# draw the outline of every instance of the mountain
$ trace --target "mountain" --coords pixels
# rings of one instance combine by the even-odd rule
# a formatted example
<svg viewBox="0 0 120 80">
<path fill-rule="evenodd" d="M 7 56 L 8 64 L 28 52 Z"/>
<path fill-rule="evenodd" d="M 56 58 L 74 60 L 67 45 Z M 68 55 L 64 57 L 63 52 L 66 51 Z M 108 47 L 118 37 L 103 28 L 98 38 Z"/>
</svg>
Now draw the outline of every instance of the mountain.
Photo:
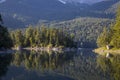
<svg viewBox="0 0 120 80">
<path fill-rule="evenodd" d="M 92 4 L 103 1 L 105 0 L 58 0 L 64 4 L 69 3 L 83 3 Z"/>
<path fill-rule="evenodd" d="M 70 20 L 78 17 L 87 17 L 104 18 L 114 18 L 114 13 L 112 12 L 115 8 L 116 10 L 116 5 L 119 5 L 120 1 L 118 0 L 99 0 L 101 1 L 97 0 L 98 1 L 97 3 L 93 0 L 91 2 L 95 4 L 86 4 L 91 0 L 84 0 L 84 3 L 83 0 L 33 0 L 1 0 L 0 7 L 0 11 L 3 16 L 4 21 L 5 25 L 13 28 L 24 27 L 30 24 L 36 24 L 41 21 L 43 21 L 45 20 L 49 22 L 50 21 L 61 21 Z"/>
<path fill-rule="evenodd" d="M 4 18 L 5 23 L 9 24 L 9 27 L 11 23 L 12 23 L 11 27 L 14 23 L 14 26 L 17 26 L 19 24 L 21 24 L 23 26 L 29 24 L 36 23 L 40 20 L 49 20 L 47 21 L 56 20 L 65 20 L 75 18 L 78 13 L 79 9 L 82 8 L 83 5 L 79 7 L 75 5 L 69 3 L 65 5 L 59 1 L 57 0 L 33 0 L 35 1 L 31 0 L 8 0 L 5 2 L 0 4 L 0 11 L 2 14 Z M 16 22 L 11 22 L 12 20 Z M 84 6 L 85 8 L 85 5 Z M 16 24 L 17 22 L 17 25 Z"/>
<path fill-rule="evenodd" d="M 6 0 L 0 0 L 0 4 L 6 2 Z"/>
<path fill-rule="evenodd" d="M 120 2 L 120 0 L 105 0 L 100 2 L 99 2 L 92 5 L 91 8 L 91 9 L 99 11 L 104 11 L 108 9 L 117 3 Z"/>
<path fill-rule="evenodd" d="M 75 40 L 79 42 L 79 46 L 78 44 L 79 47 L 88 48 L 93 48 L 97 47 L 96 42 L 96 40 L 99 35 L 102 31 L 104 27 L 110 28 L 108 27 L 112 25 L 110 24 L 114 22 L 114 21 L 113 19 L 99 18 L 95 18 L 85 17 L 83 18 L 75 18 L 77 19 L 70 20 L 59 22 L 49 23 L 51 24 L 47 26 L 50 27 L 60 28 L 64 30 L 69 34 L 75 35 Z"/>
</svg>

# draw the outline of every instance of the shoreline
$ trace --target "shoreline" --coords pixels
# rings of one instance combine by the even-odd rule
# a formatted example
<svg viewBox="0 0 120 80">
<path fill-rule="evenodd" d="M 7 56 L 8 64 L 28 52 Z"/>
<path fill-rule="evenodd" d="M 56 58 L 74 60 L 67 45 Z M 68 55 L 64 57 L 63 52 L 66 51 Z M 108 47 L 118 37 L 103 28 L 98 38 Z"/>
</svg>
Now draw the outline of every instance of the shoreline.
<svg viewBox="0 0 120 80">
<path fill-rule="evenodd" d="M 120 49 L 110 49 L 108 50 L 104 48 L 99 48 L 95 49 L 92 51 L 98 54 L 110 53 L 111 54 L 120 54 Z"/>
<path fill-rule="evenodd" d="M 51 48 L 47 47 L 26 47 L 22 48 L 11 48 L 14 50 L 28 50 L 41 51 L 74 51 L 78 49 L 76 48 L 63 48 L 55 47 Z"/>
<path fill-rule="evenodd" d="M 70 51 L 74 51 L 78 49 L 76 48 L 51 48 L 43 47 L 39 47 L 35 48 L 37 47 L 32 48 L 30 47 L 25 47 L 27 48 L 23 48 L 17 49 L 19 48 L 14 48 L 3 50 L 0 51 L 0 54 L 4 54 L 4 53 L 8 54 L 13 53 L 16 51 L 20 51 L 24 50 L 33 51 L 31 50 L 36 51 L 56 51 L 57 52 L 62 51 L 66 52 Z"/>
<path fill-rule="evenodd" d="M 22 47 L 24 48 L 20 47 L 14 48 L 14 47 L 10 49 L 2 50 L 1 49 L 0 54 L 7 53 L 12 53 L 16 51 L 20 51 L 24 50 L 33 51 L 31 50 L 36 51 L 56 51 L 57 52 L 62 51 L 66 52 L 80 50 L 85 49 L 89 49 L 87 48 L 73 48 L 75 47 L 71 48 L 67 47 L 65 48 L 53 47 L 54 48 L 44 47 Z M 94 49 L 89 48 L 92 50 Z"/>
</svg>

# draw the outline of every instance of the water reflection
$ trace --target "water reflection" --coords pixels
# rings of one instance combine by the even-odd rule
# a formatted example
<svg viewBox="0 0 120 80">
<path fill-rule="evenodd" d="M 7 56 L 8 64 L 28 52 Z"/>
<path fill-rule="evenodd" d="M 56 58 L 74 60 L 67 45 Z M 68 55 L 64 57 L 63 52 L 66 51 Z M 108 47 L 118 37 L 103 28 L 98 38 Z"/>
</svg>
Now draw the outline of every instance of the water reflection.
<svg viewBox="0 0 120 80">
<path fill-rule="evenodd" d="M 45 69 L 49 70 L 53 70 L 61 67 L 64 66 L 62 65 L 68 62 L 69 64 L 69 60 L 70 60 L 72 59 L 74 54 L 73 52 L 69 53 L 63 53 L 53 52 L 49 52 L 49 53 L 44 51 L 40 52 L 30 51 L 32 52 L 25 52 L 19 53 L 21 52 L 16 52 L 14 55 L 13 64 L 17 66 L 19 66 L 23 64 L 26 68 L 27 69 L 31 70 L 29 69 L 43 70 L 47 70 Z"/>
<path fill-rule="evenodd" d="M 13 54 L 4 55 L 0 55 L 0 76 L 0 80 L 110 80 L 110 78 L 111 75 L 112 77 L 113 75 L 114 79 L 112 78 L 111 80 L 120 80 L 120 56 L 116 55 L 112 56 L 107 58 L 103 56 L 95 56 L 97 55 L 93 53 L 92 50 L 88 49 L 83 49 L 83 50 L 68 52 L 54 52 L 50 51 L 48 52 L 44 51 L 40 52 L 30 51 L 25 51 L 17 52 Z M 2 78 L 1 76 L 5 75 Z M 109 73 L 111 74 L 108 74 Z"/>
<path fill-rule="evenodd" d="M 13 65 L 17 66 L 21 66 L 21 65 L 25 67 L 28 70 L 36 70 L 40 72 L 55 72 L 61 74 L 65 76 L 68 76 L 76 80 L 82 80 L 80 79 L 89 80 L 87 79 L 92 80 L 102 80 L 100 79 L 105 80 L 106 80 L 109 78 L 105 76 L 96 66 L 96 56 L 92 51 L 88 49 L 89 50 L 85 49 L 85 51 L 83 48 L 83 50 L 71 52 L 44 52 L 46 51 L 42 52 L 33 52 L 35 51 L 29 52 L 25 52 L 25 51 L 20 53 L 20 52 L 15 53 L 14 56 Z M 101 77 L 102 75 L 102 79 Z"/>
<path fill-rule="evenodd" d="M 112 55 L 109 57 L 107 57 L 99 55 L 97 59 L 97 63 L 98 65 L 104 72 L 108 74 L 108 72 L 111 77 L 111 80 L 113 79 L 114 80 L 120 80 L 120 55 Z"/>
</svg>

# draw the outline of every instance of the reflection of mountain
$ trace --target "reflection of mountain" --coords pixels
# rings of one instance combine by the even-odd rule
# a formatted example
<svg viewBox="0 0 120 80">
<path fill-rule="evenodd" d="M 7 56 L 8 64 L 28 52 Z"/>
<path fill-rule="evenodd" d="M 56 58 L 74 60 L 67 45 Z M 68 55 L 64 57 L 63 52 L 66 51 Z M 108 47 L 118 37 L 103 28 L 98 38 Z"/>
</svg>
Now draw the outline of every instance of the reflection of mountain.
<svg viewBox="0 0 120 80">
<path fill-rule="evenodd" d="M 12 55 L 10 54 L 5 54 L 7 55 L 1 54 L 0 55 L 0 78 L 3 76 L 5 76 L 7 72 L 8 68 L 8 67 L 10 64 L 12 59 Z"/>
<path fill-rule="evenodd" d="M 103 56 L 98 56 L 97 61 L 98 66 L 104 71 L 107 73 L 110 73 L 108 74 L 112 77 L 110 78 L 114 78 L 114 80 L 120 80 L 120 55 L 113 55 L 112 57 L 108 58 L 107 58 Z"/>
</svg>

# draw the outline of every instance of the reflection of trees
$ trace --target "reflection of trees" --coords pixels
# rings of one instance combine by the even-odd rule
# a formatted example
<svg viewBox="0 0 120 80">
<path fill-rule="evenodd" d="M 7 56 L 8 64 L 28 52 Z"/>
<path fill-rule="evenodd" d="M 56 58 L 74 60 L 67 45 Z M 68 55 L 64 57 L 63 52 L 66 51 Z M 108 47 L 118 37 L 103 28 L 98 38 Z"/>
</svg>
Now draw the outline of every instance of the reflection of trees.
<svg viewBox="0 0 120 80">
<path fill-rule="evenodd" d="M 105 76 L 101 70 L 96 67 L 97 63 L 96 65 L 96 58 L 94 54 L 92 55 L 91 56 L 89 52 L 85 50 L 86 51 L 81 52 L 81 51 L 76 54 L 75 54 L 76 52 L 59 53 L 57 52 L 25 52 L 19 53 L 19 52 L 15 54 L 14 55 L 13 64 L 17 65 L 18 66 L 24 66 L 27 68 L 25 69 L 32 70 L 30 69 L 34 70 L 41 71 L 45 72 L 47 70 L 51 70 L 49 71 L 60 73 L 66 76 L 67 74 L 67 76 L 71 76 L 73 78 L 77 80 L 89 80 L 87 79 L 92 80 L 108 80 L 108 77 Z"/>
<path fill-rule="evenodd" d="M 104 71 L 107 73 L 110 73 L 110 76 L 114 78 L 114 80 L 120 80 L 120 55 L 114 55 L 112 56 L 108 58 L 107 58 L 103 56 L 98 56 L 97 61 L 98 66 Z"/>
<path fill-rule="evenodd" d="M 5 75 L 7 73 L 8 67 L 10 64 L 12 59 L 12 55 L 10 54 L 0 54 L 0 77 Z"/>
<path fill-rule="evenodd" d="M 13 65 L 14 63 L 17 67 L 18 66 L 25 64 L 23 65 L 28 69 L 32 69 L 43 70 L 47 69 L 45 70 L 51 70 L 49 69 L 53 70 L 58 68 L 62 66 L 63 66 L 64 63 L 68 61 L 72 58 L 74 54 L 72 53 L 66 53 L 62 54 L 64 53 L 50 52 L 51 53 L 45 52 L 29 52 L 31 53 L 25 52 L 21 52 L 23 53 L 18 52 L 14 54 Z"/>
<path fill-rule="evenodd" d="M 87 54 L 87 56 L 85 55 L 84 56 L 82 52 L 81 55 L 79 55 L 75 56 L 71 62 L 66 66 L 64 67 L 62 73 L 66 74 L 67 75 L 72 77 L 77 80 L 106 80 L 108 79 L 104 76 L 105 75 L 101 73 L 103 72 L 99 70 L 96 66 L 96 60 L 95 56 Z M 84 55 L 85 54 L 87 53 L 84 53 Z M 90 52 L 86 52 L 88 53 Z"/>
</svg>

